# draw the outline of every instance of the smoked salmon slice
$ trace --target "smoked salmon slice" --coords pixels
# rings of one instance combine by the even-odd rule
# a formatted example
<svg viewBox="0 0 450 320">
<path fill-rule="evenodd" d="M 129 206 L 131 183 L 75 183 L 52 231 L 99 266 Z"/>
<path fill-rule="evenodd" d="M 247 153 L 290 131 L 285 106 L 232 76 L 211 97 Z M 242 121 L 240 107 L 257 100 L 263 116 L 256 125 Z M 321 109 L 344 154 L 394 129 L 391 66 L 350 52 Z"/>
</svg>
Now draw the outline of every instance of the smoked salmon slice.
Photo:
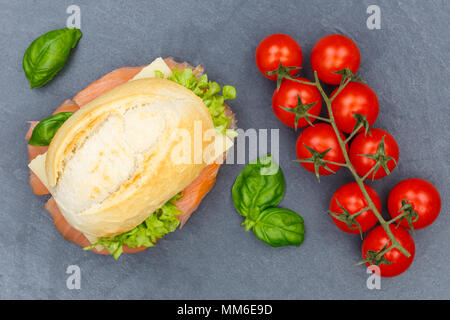
<svg viewBox="0 0 450 320">
<path fill-rule="evenodd" d="M 192 214 L 197 208 L 201 201 L 212 188 L 214 186 L 220 165 L 221 164 L 213 163 L 203 169 L 199 176 L 183 191 L 183 197 L 175 203 L 177 207 L 183 214 L 176 217 L 180 220 L 180 229 L 185 224 Z"/>
<path fill-rule="evenodd" d="M 49 211 L 56 227 L 66 240 L 77 244 L 82 247 L 90 246 L 91 244 L 84 234 L 79 231 L 75 229 L 66 221 L 64 217 L 61 213 L 53 197 L 51 197 L 46 203 L 44 207 L 48 211 Z M 131 248 L 127 246 L 123 246 L 123 253 L 135 253 L 140 252 L 146 249 L 148 247 Z M 105 249 L 98 250 L 95 248 L 91 250 L 98 254 L 107 255 L 111 254 Z"/>
<path fill-rule="evenodd" d="M 53 113 L 53 115 L 58 113 L 65 112 L 75 112 L 79 110 L 80 109 L 80 105 L 79 105 L 72 100 L 68 99 L 67 98 Z"/>
<path fill-rule="evenodd" d="M 136 67 L 125 67 L 117 69 L 107 74 L 89 85 L 81 91 L 71 100 L 67 100 L 52 113 L 54 114 L 61 112 L 75 112 L 80 108 L 102 94 L 128 81 L 141 71 L 144 66 Z M 199 205 L 201 201 L 212 188 L 214 186 L 220 165 L 217 163 L 212 163 L 206 167 L 200 174 L 183 192 L 183 196 L 176 204 L 177 208 L 183 213 L 177 217 L 180 221 L 180 228 L 184 225 Z M 56 227 L 64 237 L 69 241 L 77 244 L 82 247 L 86 247 L 91 245 L 90 241 L 86 238 L 84 234 L 71 226 L 65 219 L 61 213 L 53 197 L 51 197 L 44 206 L 46 210 L 50 212 Z M 198 76 L 202 75 L 204 70 L 202 66 L 198 66 L 194 68 L 187 63 L 177 63 L 171 58 L 163 59 L 171 69 L 176 68 L 181 71 L 186 68 L 191 68 Z M 30 184 L 35 194 L 41 195 L 45 194 L 49 194 L 49 192 L 36 175 L 30 170 Z M 45 153 L 49 147 L 33 146 L 28 145 L 28 149 L 29 161 L 33 160 L 37 155 Z M 131 248 L 124 246 L 123 253 L 136 253 L 144 250 L 148 247 Z M 27 142 L 30 138 L 33 130 L 38 123 L 37 121 L 30 121 L 30 126 L 26 136 Z M 98 250 L 94 248 L 92 251 L 99 254 L 110 255 L 106 249 Z M 235 122 L 234 116 L 227 106 L 227 115 L 233 119 L 232 125 L 234 128 Z"/>
<path fill-rule="evenodd" d="M 107 74 L 89 85 L 84 89 L 77 94 L 72 100 L 81 107 L 86 104 L 93 100 L 97 97 L 106 92 L 109 91 L 115 87 L 125 83 L 131 79 L 136 75 L 142 70 L 143 66 L 136 67 L 123 67 L 115 70 Z"/>
</svg>

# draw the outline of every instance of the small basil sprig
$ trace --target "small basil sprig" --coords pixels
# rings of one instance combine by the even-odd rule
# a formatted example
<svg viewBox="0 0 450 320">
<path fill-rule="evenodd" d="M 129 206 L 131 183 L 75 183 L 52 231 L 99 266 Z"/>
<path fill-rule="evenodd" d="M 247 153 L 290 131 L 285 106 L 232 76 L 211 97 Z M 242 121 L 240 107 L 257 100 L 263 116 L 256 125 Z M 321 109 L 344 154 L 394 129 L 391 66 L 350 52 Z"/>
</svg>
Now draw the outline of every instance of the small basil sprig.
<svg viewBox="0 0 450 320">
<path fill-rule="evenodd" d="M 71 112 L 62 112 L 51 116 L 39 122 L 36 126 L 33 131 L 30 139 L 28 143 L 29 145 L 38 146 L 48 146 L 53 138 L 57 131 L 61 126 L 73 113 Z"/>
<path fill-rule="evenodd" d="M 23 58 L 23 68 L 31 88 L 41 87 L 50 81 L 63 67 L 69 55 L 71 49 L 75 47 L 82 34 L 80 30 L 75 28 L 64 28 L 51 31 L 35 39 L 27 49 Z"/>
<path fill-rule="evenodd" d="M 253 232 L 259 239 L 273 247 L 285 246 L 292 245 L 297 246 L 301 245 L 304 239 L 304 225 L 303 218 L 293 211 L 286 209 L 276 207 L 284 196 L 285 182 L 281 169 L 273 160 L 271 155 L 267 155 L 256 160 L 248 164 L 238 176 L 233 186 L 232 193 L 233 202 L 238 212 L 246 218 L 243 224 L 248 232 L 253 227 Z"/>
</svg>

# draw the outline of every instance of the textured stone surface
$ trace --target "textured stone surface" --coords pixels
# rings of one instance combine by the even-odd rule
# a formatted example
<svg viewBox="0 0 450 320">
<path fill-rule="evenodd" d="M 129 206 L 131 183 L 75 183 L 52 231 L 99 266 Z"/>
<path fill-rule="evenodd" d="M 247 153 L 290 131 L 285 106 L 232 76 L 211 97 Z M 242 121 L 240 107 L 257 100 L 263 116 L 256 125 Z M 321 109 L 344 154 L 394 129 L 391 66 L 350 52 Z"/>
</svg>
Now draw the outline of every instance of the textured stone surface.
<svg viewBox="0 0 450 320">
<path fill-rule="evenodd" d="M 0 39 L 1 61 L 0 86 L 2 92 L 0 122 L 2 149 L 0 157 L 0 298 L 289 298 L 354 298 L 367 299 L 450 298 L 449 249 L 450 220 L 447 208 L 449 189 L 449 73 L 450 43 L 449 32 L 450 4 L 446 1 L 191 1 L 75 1 L 81 8 L 83 37 L 64 69 L 51 83 L 40 89 L 30 90 L 21 67 L 22 54 L 33 39 L 45 32 L 65 26 L 67 6 L 73 1 L 1 1 Z M 43 119 L 64 100 L 73 96 L 88 83 L 117 67 L 144 64 L 159 56 L 170 56 L 196 64 L 203 63 L 210 78 L 224 84 L 234 84 L 238 90 L 238 99 L 232 103 L 242 128 L 280 128 L 281 165 L 287 180 L 287 191 L 282 206 L 296 210 L 304 216 L 307 232 L 304 244 L 299 248 L 270 248 L 239 226 L 242 220 L 232 207 L 231 186 L 243 165 L 228 165 L 221 169 L 216 186 L 184 228 L 170 235 L 155 247 L 141 254 L 122 256 L 118 263 L 111 258 L 84 252 L 61 237 L 43 206 L 46 198 L 34 196 L 27 183 L 28 177 L 25 135 L 28 120 Z M 357 42 L 362 54 L 361 75 L 376 92 L 382 108 L 376 126 L 389 130 L 401 145 L 400 163 L 390 178 L 372 183 L 385 206 L 389 190 L 400 180 L 410 177 L 422 177 L 436 184 L 443 198 L 443 211 L 433 227 L 415 233 L 416 258 L 409 271 L 395 279 L 382 279 L 382 290 L 367 290 L 365 268 L 352 266 L 360 257 L 360 239 L 338 231 L 325 213 L 332 193 L 351 178 L 348 172 L 325 178 L 318 184 L 314 177 L 294 163 L 297 133 L 281 125 L 270 109 L 274 84 L 261 76 L 254 63 L 254 49 L 264 36 L 283 31 L 298 40 L 304 51 L 304 76 L 311 78 L 309 55 L 314 43 L 324 35 L 337 32 L 350 36 Z M 369 4 L 379 4 L 382 17 L 381 30 L 368 30 L 366 26 L 366 9 Z M 65 269 L 72 264 L 80 266 L 82 274 L 81 290 L 67 290 Z"/>
</svg>

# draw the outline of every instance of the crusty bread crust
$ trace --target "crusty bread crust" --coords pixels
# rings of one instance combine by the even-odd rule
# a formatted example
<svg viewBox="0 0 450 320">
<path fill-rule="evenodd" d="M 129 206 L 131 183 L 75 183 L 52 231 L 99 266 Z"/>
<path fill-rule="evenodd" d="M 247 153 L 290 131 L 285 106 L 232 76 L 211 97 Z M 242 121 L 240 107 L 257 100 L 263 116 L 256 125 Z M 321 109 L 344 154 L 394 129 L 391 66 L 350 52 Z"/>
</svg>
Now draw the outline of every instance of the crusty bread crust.
<svg viewBox="0 0 450 320">
<path fill-rule="evenodd" d="M 119 86 L 106 93 L 84 106 L 65 122 L 57 132 L 49 147 L 46 160 L 46 169 L 50 190 L 66 220 L 78 230 L 93 237 L 110 237 L 127 231 L 135 227 L 175 195 L 187 187 L 200 173 L 206 165 L 204 161 L 185 163 L 174 162 L 172 153 L 175 148 L 189 148 L 191 155 L 198 154 L 200 148 L 203 153 L 210 142 L 198 144 L 182 139 L 173 132 L 182 129 L 193 137 L 197 133 L 199 123 L 201 123 L 202 137 L 205 130 L 213 130 L 211 115 L 201 99 L 189 90 L 171 81 L 163 79 L 139 79 Z M 145 131 L 151 133 L 153 125 L 157 123 L 159 130 L 151 136 L 154 141 L 143 151 L 133 145 L 142 145 L 141 139 L 128 140 L 125 144 L 127 150 L 118 149 L 118 158 L 124 152 L 135 164 L 126 179 L 116 177 L 118 172 L 125 169 L 120 166 L 107 169 L 103 161 L 103 178 L 86 171 L 91 159 L 98 161 L 95 155 L 89 154 L 89 158 L 79 158 L 87 152 L 83 148 L 87 145 L 94 150 L 102 150 L 103 146 L 94 144 L 96 135 L 111 133 L 99 129 L 113 117 L 117 117 L 118 130 L 123 130 L 120 124 L 135 119 L 126 117 L 129 111 L 145 107 L 141 113 L 150 119 L 150 129 Z M 105 187 L 105 181 L 111 181 L 112 190 Z"/>
</svg>

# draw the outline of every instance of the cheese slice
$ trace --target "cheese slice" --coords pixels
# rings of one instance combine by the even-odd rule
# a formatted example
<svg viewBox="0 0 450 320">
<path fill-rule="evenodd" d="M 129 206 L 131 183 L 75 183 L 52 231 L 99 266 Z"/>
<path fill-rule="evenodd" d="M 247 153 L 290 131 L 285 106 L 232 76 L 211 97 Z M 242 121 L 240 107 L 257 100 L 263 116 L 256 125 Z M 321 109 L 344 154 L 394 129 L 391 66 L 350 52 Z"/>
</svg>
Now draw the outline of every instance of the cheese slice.
<svg viewBox="0 0 450 320">
<path fill-rule="evenodd" d="M 47 189 L 49 185 L 45 168 L 46 154 L 48 153 L 44 153 L 39 155 L 31 161 L 28 165 L 28 167 L 32 170 Z"/>
<path fill-rule="evenodd" d="M 161 72 L 164 76 L 164 78 L 168 78 L 172 75 L 172 71 L 171 70 L 161 57 L 159 57 L 152 62 L 147 66 L 142 69 L 137 75 L 130 80 L 131 81 L 139 79 L 148 78 L 156 78 L 155 71 L 157 71 Z"/>
</svg>

